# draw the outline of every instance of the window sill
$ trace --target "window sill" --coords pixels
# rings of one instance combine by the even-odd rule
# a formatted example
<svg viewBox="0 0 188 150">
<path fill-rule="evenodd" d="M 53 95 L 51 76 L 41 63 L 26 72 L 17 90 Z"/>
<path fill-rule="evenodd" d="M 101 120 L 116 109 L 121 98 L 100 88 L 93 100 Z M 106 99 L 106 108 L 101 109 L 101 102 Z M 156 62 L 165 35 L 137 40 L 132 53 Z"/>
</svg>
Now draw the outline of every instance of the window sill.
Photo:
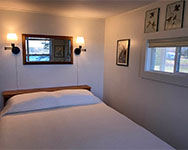
<svg viewBox="0 0 188 150">
<path fill-rule="evenodd" d="M 166 83 L 171 84 L 178 86 L 184 87 L 188 88 L 188 75 L 183 73 L 176 73 L 178 74 L 174 73 L 159 72 L 157 71 L 143 71 L 142 74 L 142 78 L 147 79 L 148 79 L 152 80 Z"/>
</svg>

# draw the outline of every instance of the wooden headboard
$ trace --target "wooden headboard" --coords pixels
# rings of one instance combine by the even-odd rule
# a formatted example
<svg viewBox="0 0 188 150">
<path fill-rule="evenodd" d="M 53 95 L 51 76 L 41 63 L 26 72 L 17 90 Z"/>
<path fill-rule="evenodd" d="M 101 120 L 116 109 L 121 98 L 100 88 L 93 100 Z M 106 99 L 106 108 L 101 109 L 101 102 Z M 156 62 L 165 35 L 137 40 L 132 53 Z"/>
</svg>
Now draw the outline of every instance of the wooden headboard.
<svg viewBox="0 0 188 150">
<path fill-rule="evenodd" d="M 90 91 L 91 89 L 91 87 L 87 85 L 81 85 L 77 86 L 72 86 L 58 87 L 42 88 L 31 89 L 15 90 L 6 91 L 2 92 L 3 99 L 4 101 L 4 105 L 6 105 L 7 101 L 13 96 L 21 94 L 29 93 L 38 92 L 44 91 L 51 92 L 60 90 L 73 89 L 85 89 Z"/>
</svg>

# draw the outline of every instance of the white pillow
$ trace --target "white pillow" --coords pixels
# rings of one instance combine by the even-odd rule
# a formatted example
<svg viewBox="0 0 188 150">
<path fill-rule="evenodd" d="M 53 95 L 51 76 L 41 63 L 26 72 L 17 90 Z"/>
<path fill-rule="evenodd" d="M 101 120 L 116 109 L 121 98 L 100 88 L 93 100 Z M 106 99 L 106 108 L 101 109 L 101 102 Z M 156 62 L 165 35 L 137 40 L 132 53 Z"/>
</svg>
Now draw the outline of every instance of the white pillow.
<svg viewBox="0 0 188 150">
<path fill-rule="evenodd" d="M 63 90 L 52 92 L 39 92 L 24 94 L 14 96 L 11 98 L 10 99 L 4 109 L 2 110 L 1 115 L 2 116 L 6 114 L 21 112 L 36 110 L 39 110 L 48 108 L 63 107 L 74 106 L 83 105 L 96 104 L 102 102 L 102 101 L 87 90 L 80 89 L 76 89 L 74 90 Z"/>
</svg>

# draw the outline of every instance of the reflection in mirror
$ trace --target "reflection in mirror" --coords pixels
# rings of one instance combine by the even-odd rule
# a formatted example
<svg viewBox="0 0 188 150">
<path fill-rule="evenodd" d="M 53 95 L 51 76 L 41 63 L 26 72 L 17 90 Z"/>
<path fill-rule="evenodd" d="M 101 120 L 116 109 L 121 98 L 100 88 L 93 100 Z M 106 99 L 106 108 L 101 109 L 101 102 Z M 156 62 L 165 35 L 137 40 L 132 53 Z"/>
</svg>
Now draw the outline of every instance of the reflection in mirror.
<svg viewBox="0 0 188 150">
<path fill-rule="evenodd" d="M 22 35 L 23 53 L 23 63 L 26 64 L 73 64 L 73 54 L 72 40 L 73 38 L 72 37 L 62 36 L 56 36 L 40 35 L 24 34 Z"/>
</svg>

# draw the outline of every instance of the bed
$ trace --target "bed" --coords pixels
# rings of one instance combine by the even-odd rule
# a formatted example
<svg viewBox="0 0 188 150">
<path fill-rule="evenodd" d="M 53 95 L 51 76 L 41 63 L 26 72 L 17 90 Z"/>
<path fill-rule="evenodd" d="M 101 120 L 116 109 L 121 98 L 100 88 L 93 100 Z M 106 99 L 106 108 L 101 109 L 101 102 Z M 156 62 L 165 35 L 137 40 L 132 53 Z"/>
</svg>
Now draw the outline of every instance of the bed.
<svg viewBox="0 0 188 150">
<path fill-rule="evenodd" d="M 84 150 L 93 149 L 138 149 L 174 149 L 172 147 L 145 129 L 108 106 L 90 92 L 90 86 L 74 86 L 72 87 L 56 88 L 46 89 L 28 90 L 8 91 L 3 93 L 4 98 L 6 105 L 1 113 L 0 122 L 0 150 L 13 149 L 86 149 Z"/>
</svg>

